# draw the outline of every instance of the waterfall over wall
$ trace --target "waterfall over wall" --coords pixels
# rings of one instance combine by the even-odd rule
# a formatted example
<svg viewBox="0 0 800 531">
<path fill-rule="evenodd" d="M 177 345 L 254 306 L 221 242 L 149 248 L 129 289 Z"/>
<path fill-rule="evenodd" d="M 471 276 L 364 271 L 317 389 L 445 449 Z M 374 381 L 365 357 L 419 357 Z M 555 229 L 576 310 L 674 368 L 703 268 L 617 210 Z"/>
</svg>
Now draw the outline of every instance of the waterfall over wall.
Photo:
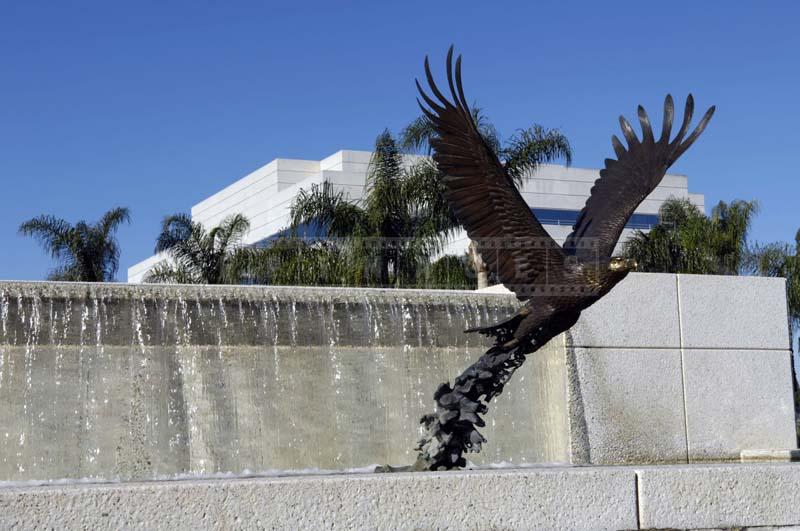
<svg viewBox="0 0 800 531">
<path fill-rule="evenodd" d="M 512 296 L 440 291 L 224 286 L 164 286 L 62 283 L 5 283 L 0 283 L 0 480 L 67 478 L 143 479 L 173 475 L 314 468 L 342 469 L 375 463 L 408 464 L 414 461 L 419 417 L 433 408 L 432 394 L 438 383 L 452 379 L 486 349 L 486 339 L 461 330 L 499 320 L 513 312 L 517 304 Z M 470 456 L 477 462 L 549 462 L 562 460 L 567 435 L 558 406 L 563 395 L 563 341 L 559 338 L 532 357 L 490 409 L 484 434 L 490 441 L 481 454 Z"/>
</svg>

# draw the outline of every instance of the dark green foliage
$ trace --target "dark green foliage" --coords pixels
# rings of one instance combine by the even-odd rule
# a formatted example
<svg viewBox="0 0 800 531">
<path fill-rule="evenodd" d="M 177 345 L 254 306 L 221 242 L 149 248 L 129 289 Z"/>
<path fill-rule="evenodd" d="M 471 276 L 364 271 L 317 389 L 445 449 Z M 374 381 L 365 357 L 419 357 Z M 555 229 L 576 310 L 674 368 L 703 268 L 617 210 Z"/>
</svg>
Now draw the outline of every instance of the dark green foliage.
<svg viewBox="0 0 800 531">
<path fill-rule="evenodd" d="M 313 187 L 296 198 L 291 210 L 292 227 L 313 223 L 319 223 L 329 236 L 325 244 L 317 243 L 294 244 L 299 254 L 297 259 L 292 260 L 290 269 L 295 272 L 312 270 L 297 261 L 314 260 L 313 270 L 324 273 L 324 278 L 313 284 L 325 283 L 366 286 L 416 287 L 432 256 L 440 251 L 448 233 L 457 225 L 443 197 L 438 172 L 429 159 L 421 159 L 406 167 L 396 141 L 387 130 L 377 137 L 367 176 L 365 195 L 362 201 L 356 202 L 334 191 L 328 183 Z M 334 258 L 322 260 L 325 253 L 332 253 Z M 336 263 L 336 267 L 322 265 L 324 261 Z M 305 278 L 309 276 L 297 273 L 294 278 Z"/>
<path fill-rule="evenodd" d="M 736 200 L 729 204 L 722 202 L 715 206 L 710 217 L 706 216 L 686 199 L 670 199 L 663 204 L 660 213 L 660 222 L 647 233 L 638 230 L 623 246 L 623 255 L 636 260 L 640 271 L 653 272 L 733 275 L 741 273 L 747 255 L 747 233 L 751 222 L 758 209 L 756 202 Z"/>
<path fill-rule="evenodd" d="M 756 275 L 785 278 L 787 287 L 787 304 L 791 330 L 797 330 L 800 326 L 800 229 L 795 235 L 795 244 L 791 245 L 783 242 L 775 242 L 767 244 L 755 244 L 748 249 L 747 262 L 747 271 Z"/>
<path fill-rule="evenodd" d="M 242 238 L 249 229 L 249 222 L 246 217 L 240 214 L 227 217 L 216 227 L 207 232 L 201 224 L 193 222 L 187 214 L 177 214 L 164 218 L 161 232 L 158 236 L 155 251 L 159 253 L 167 253 L 170 259 L 159 264 L 146 275 L 145 282 L 156 283 L 223 284 L 240 282 L 236 272 L 231 272 L 231 264 L 237 252 Z"/>
<path fill-rule="evenodd" d="M 557 160 L 563 160 L 570 166 L 572 159 L 572 154 L 570 145 L 566 137 L 557 130 L 548 130 L 539 125 L 535 125 L 527 129 L 517 131 L 500 151 L 500 157 L 504 162 L 506 170 L 518 186 L 522 184 L 526 176 L 530 175 L 540 164 Z"/>
<path fill-rule="evenodd" d="M 92 225 L 82 220 L 73 225 L 62 219 L 46 215 L 37 217 L 23 223 L 19 228 L 19 234 L 36 238 L 57 264 L 55 269 L 47 276 L 49 280 L 95 282 L 104 282 L 113 281 L 119 266 L 120 247 L 114 235 L 121 224 L 130 221 L 130 211 L 126 208 L 119 207 L 106 212 L 100 220 Z"/>
<path fill-rule="evenodd" d="M 349 202 L 341 191 L 335 192 L 330 182 L 325 181 L 320 185 L 313 184 L 308 190 L 301 189 L 295 199 L 291 213 L 291 224 L 295 228 L 302 224 L 304 220 L 314 220 L 326 229 L 328 236 L 335 237 L 341 237 L 363 230 L 366 221 L 363 217 L 363 210 L 353 203 Z"/>
<path fill-rule="evenodd" d="M 327 182 L 299 194 L 292 206 L 292 227 L 297 228 L 304 224 L 319 223 L 330 237 L 326 244 L 294 243 L 299 257 L 290 259 L 284 254 L 282 259 L 291 263 L 291 272 L 314 271 L 324 275 L 313 284 L 376 286 L 458 288 L 475 289 L 475 273 L 469 261 L 462 257 L 445 257 L 432 262 L 459 225 L 444 196 L 443 177 L 430 157 L 421 157 L 404 163 L 403 151 L 429 152 L 430 141 L 434 133 L 427 118 L 419 117 L 403 130 L 399 142 L 386 130 L 378 136 L 369 169 L 364 199 L 353 202 L 341 193 L 335 193 Z M 519 183 L 542 163 L 562 159 L 571 162 L 571 150 L 567 139 L 557 131 L 548 131 L 539 126 L 520 131 L 503 147 L 495 129 L 478 108 L 473 108 L 473 117 L 485 140 L 506 163 L 509 173 Z M 294 279 L 314 280 L 308 275 L 296 273 Z M 313 268 L 296 261 L 312 260 Z M 321 259 L 327 253 L 332 253 L 335 258 Z"/>
<path fill-rule="evenodd" d="M 432 289 L 456 289 L 475 290 L 477 285 L 475 272 L 468 257 L 464 256 L 446 255 L 431 263 L 425 270 L 418 287 Z"/>
<path fill-rule="evenodd" d="M 328 241 L 305 241 L 295 238 L 281 238 L 262 248 L 244 248 L 237 251 L 231 258 L 228 271 L 231 276 L 244 283 L 253 284 L 289 285 L 342 286 L 349 285 L 348 262 L 339 247 Z"/>
</svg>

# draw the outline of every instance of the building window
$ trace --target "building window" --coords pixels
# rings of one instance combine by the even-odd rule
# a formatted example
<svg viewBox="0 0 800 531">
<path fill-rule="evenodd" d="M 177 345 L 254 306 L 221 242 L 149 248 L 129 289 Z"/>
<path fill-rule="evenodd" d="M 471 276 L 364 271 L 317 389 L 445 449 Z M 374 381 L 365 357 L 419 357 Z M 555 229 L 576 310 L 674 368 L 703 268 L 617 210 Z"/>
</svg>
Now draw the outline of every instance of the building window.
<svg viewBox="0 0 800 531">
<path fill-rule="evenodd" d="M 543 225 L 572 226 L 576 223 L 580 212 L 571 210 L 546 209 L 540 208 L 531 208 L 532 211 L 536 217 Z M 657 214 L 633 214 L 627 223 L 626 228 L 631 229 L 649 230 L 660 221 Z"/>
<path fill-rule="evenodd" d="M 322 226 L 318 223 L 306 223 L 296 227 L 296 235 L 302 239 L 318 239 L 326 237 L 326 232 Z M 252 246 L 257 247 L 265 247 L 272 242 L 281 238 L 290 237 L 292 234 L 292 228 L 286 228 L 268 237 L 254 243 Z"/>
</svg>

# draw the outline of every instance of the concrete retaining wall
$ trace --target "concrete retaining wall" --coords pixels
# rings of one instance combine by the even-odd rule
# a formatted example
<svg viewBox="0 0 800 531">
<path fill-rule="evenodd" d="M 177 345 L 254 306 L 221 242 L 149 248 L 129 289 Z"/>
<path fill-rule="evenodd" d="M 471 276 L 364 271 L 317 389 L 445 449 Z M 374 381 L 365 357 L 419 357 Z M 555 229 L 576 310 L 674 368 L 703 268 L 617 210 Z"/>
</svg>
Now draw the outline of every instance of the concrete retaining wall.
<svg viewBox="0 0 800 531">
<path fill-rule="evenodd" d="M 315 468 L 340 470 L 377 463 L 406 464 L 413 462 L 419 417 L 432 409 L 432 392 L 443 380 L 451 380 L 486 349 L 485 340 L 461 330 L 499 320 L 516 310 L 514 297 L 467 292 L 247 287 L 93 285 L 48 283 L 0 283 L 0 480 L 79 478 L 140 480 L 174 475 Z M 489 441 L 475 462 L 618 464 L 692 462 L 738 458 L 739 451 L 795 448 L 794 421 L 784 284 L 781 279 L 633 274 L 584 314 L 576 326 L 531 356 L 490 408 L 484 433 Z"/>
<path fill-rule="evenodd" d="M 684 465 L 680 466 L 545 468 L 445 473 L 368 474 L 321 477 L 267 478 L 14 488 L 0 488 L 0 524 L 1 528 L 112 529 L 317 529 L 541 529 L 545 530 L 694 529 L 800 525 L 800 464 L 760 465 Z"/>
<path fill-rule="evenodd" d="M 632 274 L 603 299 L 584 312 L 579 322 L 567 334 L 566 364 L 572 462 L 598 464 L 697 462 L 738 458 L 743 449 L 795 448 L 794 407 L 784 279 L 656 274 Z"/>
<path fill-rule="evenodd" d="M 420 416 L 433 410 L 432 393 L 442 381 L 451 380 L 483 352 L 488 345 L 482 336 L 463 334 L 463 328 L 488 324 L 510 315 L 518 306 L 513 297 L 446 291 L 209 286 L 97 285 L 52 283 L 0 283 L 0 480 L 80 478 L 138 480 L 178 475 L 316 468 L 340 470 L 379 463 L 404 464 L 414 462 Z M 475 461 L 549 462 L 563 459 L 566 446 L 565 411 L 556 409 L 536 358 L 521 369 L 513 386 L 497 400 L 484 432 L 492 443 Z M 553 383 L 561 392 L 563 379 Z"/>
</svg>

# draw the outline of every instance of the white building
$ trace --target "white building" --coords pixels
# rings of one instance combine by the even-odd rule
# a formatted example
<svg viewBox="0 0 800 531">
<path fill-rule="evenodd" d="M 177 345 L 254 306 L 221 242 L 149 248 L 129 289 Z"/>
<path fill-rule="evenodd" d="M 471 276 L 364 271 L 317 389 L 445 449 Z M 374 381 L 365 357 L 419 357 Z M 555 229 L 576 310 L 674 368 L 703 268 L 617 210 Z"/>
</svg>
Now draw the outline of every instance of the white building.
<svg viewBox="0 0 800 531">
<path fill-rule="evenodd" d="M 192 219 L 208 228 L 216 226 L 227 216 L 238 213 L 244 214 L 250 221 L 252 227 L 242 243 L 253 244 L 275 235 L 288 227 L 290 205 L 299 190 L 327 181 L 354 200 L 362 199 L 371 152 L 342 150 L 320 161 L 285 159 L 276 159 L 226 187 L 191 208 Z M 584 205 L 594 181 L 598 178 L 599 170 L 551 165 L 543 165 L 523 186 L 520 193 L 553 238 L 561 244 L 569 233 L 578 213 Z M 648 229 L 658 221 L 658 210 L 662 203 L 670 197 L 687 198 L 700 209 L 704 210 L 704 195 L 689 193 L 687 176 L 668 173 L 655 191 L 640 205 L 623 234 L 622 241 L 636 229 Z M 146 272 L 165 257 L 153 256 L 128 268 L 128 282 L 140 283 Z M 464 232 L 454 237 L 446 251 L 453 254 L 462 254 L 469 243 Z"/>
</svg>

